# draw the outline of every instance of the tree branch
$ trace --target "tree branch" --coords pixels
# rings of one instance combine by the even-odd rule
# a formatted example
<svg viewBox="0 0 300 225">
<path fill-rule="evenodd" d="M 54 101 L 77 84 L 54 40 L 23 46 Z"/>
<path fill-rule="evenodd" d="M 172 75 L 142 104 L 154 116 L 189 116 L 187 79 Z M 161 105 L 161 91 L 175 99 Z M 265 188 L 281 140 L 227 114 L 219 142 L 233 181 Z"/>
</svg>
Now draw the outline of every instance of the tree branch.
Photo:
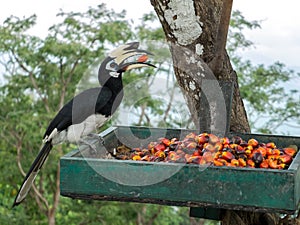
<svg viewBox="0 0 300 225">
<path fill-rule="evenodd" d="M 70 82 L 72 77 L 73 77 L 75 70 L 79 62 L 80 58 L 77 58 L 71 69 L 71 72 L 70 70 L 69 75 L 65 81 L 63 78 L 63 84 L 60 100 L 59 105 L 59 109 L 61 109 L 63 107 L 65 100 L 66 91 L 67 87 Z"/>
<path fill-rule="evenodd" d="M 230 19 L 231 15 L 232 7 L 233 0 L 223 0 L 223 4 L 222 9 L 219 26 L 218 27 L 217 39 L 215 47 L 216 53 L 216 55 L 223 55 L 224 51 L 226 47 L 228 32 L 230 23 Z"/>
<path fill-rule="evenodd" d="M 43 101 L 45 104 L 46 111 L 49 113 L 50 111 L 49 105 L 47 99 L 43 97 L 42 92 L 41 92 L 33 75 L 33 72 L 28 69 L 21 61 L 14 52 L 12 49 L 11 52 L 14 58 L 18 64 L 24 71 L 28 73 L 30 80 L 34 88 L 39 96 Z"/>
</svg>

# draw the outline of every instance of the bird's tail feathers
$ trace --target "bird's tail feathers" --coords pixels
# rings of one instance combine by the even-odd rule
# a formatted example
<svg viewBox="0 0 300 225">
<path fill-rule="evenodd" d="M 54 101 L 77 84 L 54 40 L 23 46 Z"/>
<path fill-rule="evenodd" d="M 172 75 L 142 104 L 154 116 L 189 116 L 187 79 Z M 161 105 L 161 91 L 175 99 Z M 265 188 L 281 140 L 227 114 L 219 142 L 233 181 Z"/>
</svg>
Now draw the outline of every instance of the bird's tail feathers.
<svg viewBox="0 0 300 225">
<path fill-rule="evenodd" d="M 52 146 L 51 141 L 47 142 L 46 142 L 40 151 L 38 155 L 31 166 L 22 184 L 14 201 L 13 206 L 13 207 L 18 205 L 24 200 L 28 193 L 38 173 L 49 154 L 49 153 L 52 148 Z"/>
</svg>

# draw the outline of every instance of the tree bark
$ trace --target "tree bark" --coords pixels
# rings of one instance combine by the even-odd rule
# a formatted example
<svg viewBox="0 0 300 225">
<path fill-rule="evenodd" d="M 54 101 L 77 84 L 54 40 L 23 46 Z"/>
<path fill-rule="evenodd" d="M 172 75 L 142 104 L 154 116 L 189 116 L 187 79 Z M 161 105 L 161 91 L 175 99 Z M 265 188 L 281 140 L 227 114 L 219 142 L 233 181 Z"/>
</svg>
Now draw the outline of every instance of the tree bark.
<svg viewBox="0 0 300 225">
<path fill-rule="evenodd" d="M 231 81 L 234 85 L 233 95 L 231 109 L 231 118 L 229 122 L 230 131 L 239 132 L 250 132 L 250 128 L 243 102 L 240 94 L 237 75 L 232 66 L 226 50 L 226 43 L 232 5 L 232 0 L 150 0 L 162 25 L 167 40 L 169 44 L 173 60 L 175 75 L 185 97 L 192 118 L 195 124 L 201 127 L 200 100 L 203 79 Z M 239 225 L 262 224 L 273 225 L 278 224 L 279 219 L 276 215 L 264 213 L 257 213 L 227 210 L 223 215 L 222 224 Z"/>
<path fill-rule="evenodd" d="M 222 80 L 234 82 L 234 89 L 231 112 L 230 131 L 251 132 L 243 102 L 240 95 L 237 76 L 231 65 L 229 58 L 225 49 L 231 9 L 232 0 L 158 0 L 150 0 L 161 22 L 167 40 L 169 44 L 173 59 L 175 75 L 185 97 L 194 123 L 198 125 L 200 114 L 200 107 L 201 85 L 203 79 Z"/>
</svg>

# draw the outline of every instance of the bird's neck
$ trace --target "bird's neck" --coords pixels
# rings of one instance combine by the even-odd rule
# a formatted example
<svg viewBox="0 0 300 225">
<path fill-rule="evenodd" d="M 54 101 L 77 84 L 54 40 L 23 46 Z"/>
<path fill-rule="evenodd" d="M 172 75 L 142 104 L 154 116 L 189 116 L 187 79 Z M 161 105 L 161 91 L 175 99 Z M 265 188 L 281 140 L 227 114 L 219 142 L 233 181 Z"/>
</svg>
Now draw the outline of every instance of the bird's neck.
<svg viewBox="0 0 300 225">
<path fill-rule="evenodd" d="M 115 96 L 119 94 L 123 93 L 123 85 L 122 78 L 120 75 L 118 78 L 114 78 L 112 77 L 108 78 L 105 82 L 101 82 L 101 85 L 110 89 Z"/>
</svg>

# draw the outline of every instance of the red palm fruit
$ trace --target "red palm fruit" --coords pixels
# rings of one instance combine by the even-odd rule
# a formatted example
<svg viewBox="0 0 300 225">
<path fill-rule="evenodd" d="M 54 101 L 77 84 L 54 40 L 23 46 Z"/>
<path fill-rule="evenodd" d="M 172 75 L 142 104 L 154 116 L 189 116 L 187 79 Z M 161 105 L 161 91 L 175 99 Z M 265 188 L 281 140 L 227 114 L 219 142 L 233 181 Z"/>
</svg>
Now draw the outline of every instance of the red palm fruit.
<svg viewBox="0 0 300 225">
<path fill-rule="evenodd" d="M 230 141 L 228 137 L 224 137 L 220 139 L 220 143 L 224 145 L 228 145 L 230 142 Z"/>
<path fill-rule="evenodd" d="M 238 144 L 232 143 L 233 144 L 229 144 L 229 148 L 234 149 L 238 146 Z"/>
<path fill-rule="evenodd" d="M 190 133 L 185 136 L 185 139 L 189 140 L 190 139 L 195 139 L 195 138 L 197 135 L 193 132 Z"/>
<path fill-rule="evenodd" d="M 170 152 L 169 153 L 167 159 L 168 160 L 172 161 L 176 161 L 179 157 L 176 153 L 177 152 L 172 151 Z"/>
<path fill-rule="evenodd" d="M 244 160 L 247 160 L 248 158 L 249 157 L 245 154 L 241 154 L 237 157 L 242 159 Z"/>
<path fill-rule="evenodd" d="M 200 152 L 197 150 L 195 151 L 194 151 L 192 155 L 195 156 L 201 156 Z"/>
<path fill-rule="evenodd" d="M 217 136 L 213 134 L 209 134 L 208 137 L 209 135 L 209 143 L 210 143 L 214 144 L 220 141 L 219 137 L 217 137 Z"/>
<path fill-rule="evenodd" d="M 177 144 L 178 143 L 178 139 L 177 138 L 173 138 L 170 140 L 171 144 Z"/>
<path fill-rule="evenodd" d="M 296 153 L 296 149 L 289 147 L 283 149 L 284 153 L 293 157 Z"/>
<path fill-rule="evenodd" d="M 140 151 L 136 152 L 135 153 L 135 154 L 140 156 L 143 157 L 144 156 L 144 152 Z"/>
<path fill-rule="evenodd" d="M 215 148 L 214 145 L 210 144 L 212 143 L 208 143 L 206 144 L 204 149 L 210 152 L 215 152 Z"/>
<path fill-rule="evenodd" d="M 196 143 L 199 143 L 199 135 L 198 135 L 197 136 L 196 135 L 194 139 Z"/>
<path fill-rule="evenodd" d="M 203 144 L 208 143 L 209 139 L 209 137 L 207 133 L 203 133 L 197 136 L 199 137 L 196 139 L 198 139 L 198 143 L 201 144 Z"/>
<path fill-rule="evenodd" d="M 186 154 L 185 153 L 183 150 L 179 149 L 177 151 L 176 149 L 176 154 L 181 157 L 182 157 Z"/>
<path fill-rule="evenodd" d="M 224 166 L 223 163 L 216 159 L 215 158 L 213 162 L 214 166 Z"/>
<path fill-rule="evenodd" d="M 149 155 L 146 155 L 142 157 L 141 160 L 142 161 L 150 161 L 151 159 Z"/>
<path fill-rule="evenodd" d="M 284 163 L 280 163 L 277 168 L 278 169 L 284 169 L 286 166 L 286 164 Z"/>
<path fill-rule="evenodd" d="M 141 148 L 133 148 L 132 150 L 136 152 L 141 152 Z"/>
<path fill-rule="evenodd" d="M 237 154 L 244 154 L 245 152 L 245 148 L 239 145 L 238 145 L 234 148 Z"/>
<path fill-rule="evenodd" d="M 199 162 L 199 165 L 204 165 L 210 163 L 208 162 L 202 157 Z"/>
<path fill-rule="evenodd" d="M 254 148 L 250 145 L 249 144 L 246 148 L 245 146 L 245 153 L 246 155 L 250 155 L 252 153 L 253 149 Z"/>
<path fill-rule="evenodd" d="M 268 156 L 273 154 L 273 149 L 268 147 L 266 149 L 266 155 Z"/>
<path fill-rule="evenodd" d="M 165 158 L 166 156 L 164 151 L 157 151 L 155 154 L 156 157 Z"/>
<path fill-rule="evenodd" d="M 222 152 L 220 151 L 216 152 L 214 155 L 214 159 L 218 159 L 222 157 Z"/>
<path fill-rule="evenodd" d="M 160 143 L 158 145 L 157 143 L 154 147 L 155 151 L 163 151 L 167 148 L 166 147 L 164 144 Z"/>
<path fill-rule="evenodd" d="M 276 146 L 274 142 L 270 142 L 266 144 L 267 149 L 268 148 L 272 148 L 272 149 L 276 148 Z"/>
<path fill-rule="evenodd" d="M 230 152 L 228 151 L 225 152 L 222 152 L 222 158 L 228 161 L 230 161 L 236 157 Z"/>
<path fill-rule="evenodd" d="M 159 141 L 163 144 L 168 147 L 171 143 L 171 141 L 167 138 L 160 138 Z"/>
<path fill-rule="evenodd" d="M 213 162 L 215 166 L 226 166 L 227 162 L 226 160 L 222 159 L 218 158 L 220 159 L 214 159 Z"/>
<path fill-rule="evenodd" d="M 269 168 L 269 165 L 268 160 L 263 160 L 260 165 L 260 168 L 266 168 L 264 169 Z"/>
<path fill-rule="evenodd" d="M 279 155 L 270 155 L 266 158 L 269 160 L 277 160 L 279 157 Z"/>
<path fill-rule="evenodd" d="M 248 143 L 246 141 L 242 140 L 240 144 L 238 145 L 242 147 L 247 147 L 248 145 Z"/>
<path fill-rule="evenodd" d="M 188 160 L 192 155 L 188 154 L 187 154 L 185 154 L 184 157 L 187 162 Z"/>
<path fill-rule="evenodd" d="M 280 155 L 281 153 L 282 152 L 278 149 L 273 149 L 272 153 L 274 154 L 272 155 Z"/>
<path fill-rule="evenodd" d="M 277 169 L 278 167 L 277 160 L 268 160 L 269 166 L 269 167 L 273 169 Z"/>
<path fill-rule="evenodd" d="M 225 166 L 228 165 L 228 162 L 224 159 L 219 158 L 218 160 L 222 162 L 223 162 L 223 163 Z"/>
<path fill-rule="evenodd" d="M 239 165 L 239 161 L 236 159 L 232 159 L 230 162 L 230 164 L 236 167 L 240 166 Z"/>
<path fill-rule="evenodd" d="M 246 161 L 242 158 L 240 158 L 238 159 L 239 163 L 240 168 L 241 167 L 245 167 L 247 165 Z"/>
<path fill-rule="evenodd" d="M 279 165 L 281 163 L 283 163 L 288 164 L 292 162 L 292 156 L 285 154 L 283 155 L 279 155 L 278 160 Z"/>
<path fill-rule="evenodd" d="M 154 146 L 158 143 L 154 142 L 150 142 L 148 145 L 148 150 L 151 151 L 151 152 L 153 155 L 155 150 L 154 149 Z"/>
<path fill-rule="evenodd" d="M 187 158 L 186 159 L 187 164 L 188 163 L 199 164 L 199 163 L 201 159 L 201 157 L 199 156 L 191 156 Z"/>
<path fill-rule="evenodd" d="M 144 148 L 143 147 L 142 151 L 144 155 L 149 155 L 150 153 L 150 151 L 148 149 Z"/>
<path fill-rule="evenodd" d="M 186 148 L 191 149 L 195 149 L 197 147 L 197 143 L 193 141 L 189 142 L 186 146 Z"/>
<path fill-rule="evenodd" d="M 214 146 L 215 152 L 220 151 L 223 149 L 223 144 L 221 142 L 217 142 Z"/>
<path fill-rule="evenodd" d="M 259 165 L 263 160 L 264 159 L 263 155 L 259 152 L 254 152 L 252 158 L 252 159 L 256 165 Z"/>
<path fill-rule="evenodd" d="M 156 142 L 151 142 L 148 144 L 148 148 L 152 148 L 158 143 Z"/>
<path fill-rule="evenodd" d="M 252 152 L 260 152 L 264 158 L 266 156 L 267 152 L 266 148 L 262 147 L 259 147 Z"/>
<path fill-rule="evenodd" d="M 141 160 L 141 156 L 137 155 L 134 155 L 132 158 L 132 160 L 138 161 Z"/>
<path fill-rule="evenodd" d="M 247 163 L 247 167 L 251 167 L 254 168 L 255 166 L 255 164 L 253 160 L 252 159 L 248 159 L 246 162 Z"/>
<path fill-rule="evenodd" d="M 252 146 L 253 147 L 257 147 L 259 143 L 257 140 L 252 138 L 253 139 L 249 139 L 248 141 L 248 145 Z"/>
<path fill-rule="evenodd" d="M 235 137 L 232 137 L 232 141 L 234 144 L 238 144 L 238 145 L 243 141 L 241 137 L 237 136 L 233 136 Z"/>
<path fill-rule="evenodd" d="M 213 154 L 210 152 L 204 152 L 202 158 L 207 162 L 213 162 L 213 158 L 214 158 Z"/>
<path fill-rule="evenodd" d="M 203 149 L 205 149 L 207 145 L 211 145 L 208 143 L 204 143 L 202 146 Z"/>
</svg>

